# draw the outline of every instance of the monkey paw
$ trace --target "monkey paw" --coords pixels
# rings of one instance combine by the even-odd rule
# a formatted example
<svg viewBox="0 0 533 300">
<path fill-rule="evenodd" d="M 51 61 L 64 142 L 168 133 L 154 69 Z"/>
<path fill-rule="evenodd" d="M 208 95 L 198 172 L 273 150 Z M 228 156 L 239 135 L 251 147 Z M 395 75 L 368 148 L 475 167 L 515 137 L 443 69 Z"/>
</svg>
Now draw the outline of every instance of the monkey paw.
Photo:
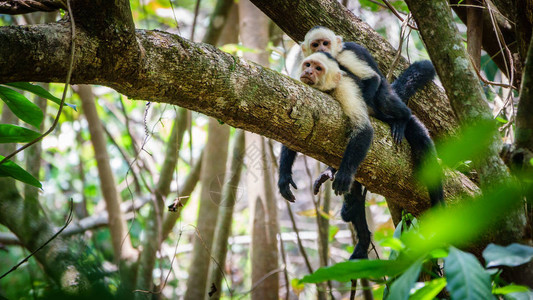
<svg viewBox="0 0 533 300">
<path fill-rule="evenodd" d="M 395 144 L 400 144 L 400 143 L 403 139 L 405 135 L 404 132 L 405 132 L 406 124 L 405 122 L 399 122 L 391 124 L 391 133 Z"/>
<path fill-rule="evenodd" d="M 351 184 L 352 182 L 353 176 L 344 172 L 338 172 L 333 182 L 332 187 L 335 192 L 336 195 L 340 195 L 344 194 L 348 192 Z"/>
<path fill-rule="evenodd" d="M 295 198 L 290 188 L 290 184 L 291 185 L 296 189 L 297 189 L 297 187 L 292 178 L 292 176 L 288 175 L 290 176 L 280 176 L 279 180 L 278 181 L 278 186 L 280 193 L 283 197 L 284 198 L 290 202 L 294 202 Z"/>
<path fill-rule="evenodd" d="M 329 179 L 333 180 L 336 170 L 331 167 L 328 167 L 325 171 L 321 173 L 317 179 L 315 181 L 313 185 L 313 190 L 315 195 L 317 195 L 322 184 L 328 180 Z"/>
</svg>

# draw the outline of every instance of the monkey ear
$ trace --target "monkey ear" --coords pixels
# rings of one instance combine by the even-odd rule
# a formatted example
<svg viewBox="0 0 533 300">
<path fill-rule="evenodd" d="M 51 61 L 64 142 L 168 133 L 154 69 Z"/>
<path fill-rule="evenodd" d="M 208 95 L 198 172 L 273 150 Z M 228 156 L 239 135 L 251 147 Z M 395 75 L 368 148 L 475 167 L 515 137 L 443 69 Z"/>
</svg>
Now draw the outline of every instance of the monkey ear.
<svg viewBox="0 0 533 300">
<path fill-rule="evenodd" d="M 342 51 L 343 45 L 343 40 L 341 36 L 336 36 L 337 46 L 337 50 L 338 52 Z"/>
<path fill-rule="evenodd" d="M 301 49 L 304 54 L 304 56 L 306 56 L 307 48 L 306 50 L 305 40 L 301 45 Z"/>
<path fill-rule="evenodd" d="M 340 72 L 336 72 L 338 73 L 335 73 L 333 80 L 334 80 L 335 84 L 338 84 L 341 79 L 342 76 Z"/>
</svg>

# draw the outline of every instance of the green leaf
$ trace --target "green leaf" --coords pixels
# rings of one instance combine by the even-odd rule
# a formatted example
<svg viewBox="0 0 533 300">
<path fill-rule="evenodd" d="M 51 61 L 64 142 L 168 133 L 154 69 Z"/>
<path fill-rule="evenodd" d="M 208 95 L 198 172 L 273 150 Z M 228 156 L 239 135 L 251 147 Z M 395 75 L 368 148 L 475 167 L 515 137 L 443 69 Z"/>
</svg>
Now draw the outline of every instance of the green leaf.
<svg viewBox="0 0 533 300">
<path fill-rule="evenodd" d="M 506 216 L 508 212 L 515 210 L 522 200 L 521 195 L 521 187 L 514 179 L 483 192 L 484 194 L 471 201 L 464 201 L 461 206 L 448 207 L 444 209 L 435 208 L 427 212 L 420 217 L 420 224 L 418 232 L 408 231 L 403 233 L 401 240 L 405 246 L 410 251 L 407 253 L 413 261 L 422 256 L 426 255 L 434 249 L 446 247 L 450 245 L 460 246 L 469 244 L 473 240 L 485 232 L 487 228 Z M 506 199 L 506 201 L 501 201 L 501 199 Z"/>
<path fill-rule="evenodd" d="M 340 230 L 338 226 L 332 225 L 330 225 L 329 228 L 328 237 L 328 241 L 333 241 L 333 240 L 336 235 Z"/>
<path fill-rule="evenodd" d="M 60 105 L 61 101 L 62 100 L 54 96 L 45 89 L 38 85 L 35 85 L 28 82 L 14 82 L 12 83 L 5 83 L 4 85 L 15 87 L 15 88 L 27 91 L 37 95 L 43 98 L 48 99 L 52 101 L 58 105 Z M 72 108 L 76 111 L 77 111 L 76 105 L 66 103 L 64 104 Z"/>
<path fill-rule="evenodd" d="M 511 284 L 506 286 L 493 289 L 492 293 L 494 294 L 498 294 L 505 295 L 511 293 L 521 293 L 528 292 L 530 291 L 528 287 L 520 285 Z"/>
<path fill-rule="evenodd" d="M 410 300 L 431 300 L 435 298 L 446 285 L 446 279 L 444 278 L 438 278 L 426 283 L 425 286 L 419 289 L 412 295 L 411 294 Z"/>
<path fill-rule="evenodd" d="M 403 227 L 405 224 L 403 217 L 402 219 L 398 224 L 396 227 L 394 232 L 393 235 L 394 238 L 400 239 L 402 234 L 403 228 Z"/>
<path fill-rule="evenodd" d="M 474 255 L 462 251 L 454 247 L 450 247 L 449 255 L 445 260 L 444 268 L 448 284 L 447 288 L 450 293 L 452 299 L 486 300 L 494 298 L 491 292 L 491 284 L 490 277 L 485 271 Z"/>
<path fill-rule="evenodd" d="M 505 295 L 505 299 L 518 300 L 529 300 L 533 299 L 533 292 L 531 291 L 527 291 L 529 292 L 514 293 L 510 293 Z"/>
<path fill-rule="evenodd" d="M 9 124 L 0 124 L 0 143 L 22 143 L 29 142 L 35 139 L 41 135 L 40 133 L 21 127 Z"/>
<path fill-rule="evenodd" d="M 9 88 L 0 85 L 0 97 L 6 104 L 13 113 L 19 118 L 25 122 L 30 124 L 36 127 L 39 127 L 43 119 L 43 112 L 33 103 L 26 98 L 21 94 Z"/>
<path fill-rule="evenodd" d="M 447 256 L 448 256 L 448 250 L 443 248 L 438 248 L 433 250 L 432 250 L 429 254 L 431 258 L 443 258 Z"/>
<path fill-rule="evenodd" d="M 437 145 L 439 156 L 446 165 L 453 168 L 459 163 L 463 161 L 472 160 L 475 158 L 479 159 L 487 155 L 487 147 L 492 143 L 493 137 L 496 133 L 496 122 L 492 121 L 481 121 L 474 126 L 462 128 L 459 134 L 449 139 L 443 143 Z"/>
<path fill-rule="evenodd" d="M 500 117 L 496 117 L 495 119 L 499 122 L 503 124 L 507 124 L 508 122 L 508 121 Z"/>
<path fill-rule="evenodd" d="M 317 283 L 332 280 L 344 282 L 350 281 L 351 279 L 366 278 L 380 278 L 384 276 L 394 276 L 398 274 L 409 266 L 403 262 L 388 260 L 368 260 L 355 260 L 338 263 L 332 266 L 320 268 L 313 273 L 305 276 L 300 281 L 304 283 Z"/>
<path fill-rule="evenodd" d="M 420 259 L 412 264 L 404 273 L 393 282 L 390 288 L 390 291 L 388 299 L 393 300 L 397 300 L 408 299 L 411 289 L 416 282 L 419 276 L 424 259 Z"/>
<path fill-rule="evenodd" d="M 380 241 L 380 245 L 383 247 L 388 247 L 394 250 L 399 251 L 405 248 L 405 247 L 401 241 L 400 239 L 392 237 L 388 237 L 386 238 L 385 238 Z"/>
<path fill-rule="evenodd" d="M 20 181 L 31 185 L 39 188 L 43 188 L 42 187 L 41 183 L 34 177 L 22 168 L 12 161 L 8 160 L 0 165 L 0 177 L 4 177 L 8 176 Z M 4 156 L 0 156 L 0 161 L 4 159 Z"/>
<path fill-rule="evenodd" d="M 533 257 L 533 247 L 528 246 L 514 243 L 505 247 L 493 244 L 488 245 L 483 252 L 483 257 L 486 261 L 487 268 L 497 266 L 507 266 L 511 267 L 518 266 L 525 263 L 529 262 Z"/>
</svg>

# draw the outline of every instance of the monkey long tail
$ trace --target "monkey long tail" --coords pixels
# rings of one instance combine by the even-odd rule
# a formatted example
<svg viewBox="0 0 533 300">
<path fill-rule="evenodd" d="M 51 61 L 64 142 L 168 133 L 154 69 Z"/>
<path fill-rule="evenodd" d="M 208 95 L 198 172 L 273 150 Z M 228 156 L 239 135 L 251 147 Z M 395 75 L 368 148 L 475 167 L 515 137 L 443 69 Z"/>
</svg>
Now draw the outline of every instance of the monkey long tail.
<svg viewBox="0 0 533 300">
<path fill-rule="evenodd" d="M 428 132 L 424 125 L 413 115 L 407 124 L 405 132 L 405 137 L 411 147 L 411 149 L 415 171 L 419 171 L 424 167 L 429 168 L 432 172 L 436 173 L 431 175 L 432 180 L 429 178 L 425 178 L 432 206 L 440 204 L 444 205 L 442 180 L 443 176 L 442 170 L 438 162 L 434 144 L 430 137 Z"/>
<path fill-rule="evenodd" d="M 414 95 L 417 90 L 423 87 L 431 81 L 432 81 L 435 76 L 435 69 L 430 60 L 425 60 L 411 64 L 391 85 L 394 90 L 404 103 L 408 103 L 409 98 Z"/>
</svg>

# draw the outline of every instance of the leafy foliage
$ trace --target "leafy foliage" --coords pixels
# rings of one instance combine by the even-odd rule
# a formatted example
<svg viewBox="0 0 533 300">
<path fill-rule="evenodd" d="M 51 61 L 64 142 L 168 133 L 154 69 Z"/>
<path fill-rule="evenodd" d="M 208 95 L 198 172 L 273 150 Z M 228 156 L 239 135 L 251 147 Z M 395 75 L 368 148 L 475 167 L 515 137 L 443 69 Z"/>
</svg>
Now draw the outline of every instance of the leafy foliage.
<svg viewBox="0 0 533 300">
<path fill-rule="evenodd" d="M 330 280 L 347 281 L 358 278 L 384 279 L 391 284 L 386 299 L 406 299 L 412 296 L 416 299 L 431 299 L 445 287 L 453 299 L 492 299 L 494 294 L 512 293 L 517 294 L 531 292 L 527 287 L 515 286 L 500 290 L 500 280 L 495 280 L 500 272 L 485 270 L 473 255 L 460 250 L 450 245 L 464 245 L 486 231 L 490 226 L 515 209 L 521 200 L 522 186 L 513 180 L 492 189 L 493 191 L 477 198 L 460 207 L 451 207 L 444 209 L 435 209 L 423 215 L 419 221 L 406 214 L 397 227 L 394 237 L 382 239 L 382 244 L 393 248 L 389 260 L 360 260 L 344 262 L 325 268 L 320 268 L 312 274 L 303 277 L 302 282 L 315 283 Z M 514 244 L 506 247 L 489 245 L 483 254 L 487 262 L 487 267 L 500 266 L 517 266 L 533 259 L 533 247 Z M 444 257 L 445 278 L 439 278 L 435 272 L 429 273 L 434 279 L 412 294 L 412 290 L 419 277 L 422 265 L 426 262 Z M 500 201 L 504 196 L 509 202 Z M 493 285 L 498 287 L 492 291 Z"/>
<path fill-rule="evenodd" d="M 514 267 L 526 263 L 532 259 L 533 259 L 533 248 L 523 245 L 515 243 L 504 247 L 493 244 L 489 244 L 486 248 L 483 253 L 483 258 L 485 259 L 487 267 L 504 266 Z"/>
<path fill-rule="evenodd" d="M 448 256 L 445 260 L 444 268 L 448 284 L 447 286 L 453 299 L 478 299 L 482 300 L 494 298 L 491 293 L 490 275 L 485 271 L 474 255 L 459 250 L 454 247 L 450 247 L 450 251 Z"/>
<path fill-rule="evenodd" d="M 39 127 L 43 119 L 43 114 L 39 107 L 26 98 L 25 96 L 11 89 L 4 86 L 0 86 L 0 97 L 13 113 L 19 118 L 23 121 L 37 128 Z"/>
<path fill-rule="evenodd" d="M 22 94 L 6 86 L 9 86 L 30 92 L 36 95 L 60 104 L 60 99 L 54 96 L 40 86 L 31 84 L 26 82 L 17 82 L 15 83 L 8 83 L 0 86 L 0 98 L 15 115 L 23 121 L 37 128 L 39 128 L 43 120 L 44 114 L 38 106 L 29 100 Z M 42 135 L 38 132 L 11 124 L 0 124 L 0 143 L 26 143 L 34 140 Z M 36 178 L 12 161 L 6 161 L 0 165 L 0 176 L 8 176 L 25 183 L 42 189 L 41 183 Z M 77 108 L 73 105 L 68 105 L 74 109 Z M 5 157 L 0 155 L 1 159 Z"/>
<path fill-rule="evenodd" d="M 13 162 L 9 160 L 0 165 L 0 177 L 8 176 L 20 181 L 31 185 L 39 188 L 43 188 L 40 182 L 30 174 L 22 168 Z M 4 156 L 0 156 L 0 160 L 4 159 Z"/>
</svg>

